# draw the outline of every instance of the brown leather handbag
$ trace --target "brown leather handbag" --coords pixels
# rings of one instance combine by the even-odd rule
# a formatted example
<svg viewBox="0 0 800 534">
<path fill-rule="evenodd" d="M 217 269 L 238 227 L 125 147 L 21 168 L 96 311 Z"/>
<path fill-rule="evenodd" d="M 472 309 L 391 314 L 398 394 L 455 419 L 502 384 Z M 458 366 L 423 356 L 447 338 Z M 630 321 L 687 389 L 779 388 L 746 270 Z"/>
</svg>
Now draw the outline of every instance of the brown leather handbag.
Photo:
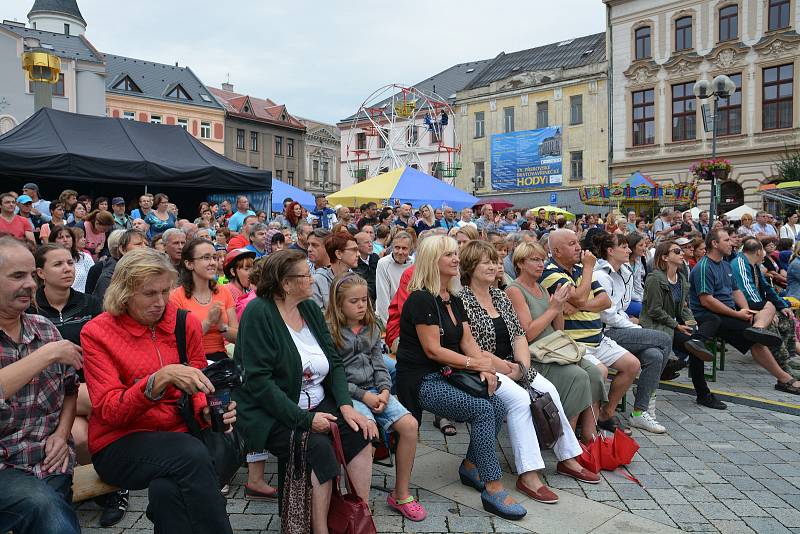
<svg viewBox="0 0 800 534">
<path fill-rule="evenodd" d="M 334 485 L 331 497 L 327 521 L 330 534 L 377 534 L 368 504 L 359 497 L 352 487 L 343 451 L 338 426 L 334 423 L 330 423 L 330 429 L 335 453 L 338 461 L 343 471 L 347 493 L 342 495 L 340 487 L 340 481 L 338 475 L 334 481 Z"/>
<path fill-rule="evenodd" d="M 530 406 L 533 421 L 539 443 L 541 449 L 551 449 L 559 438 L 563 435 L 563 429 L 558 409 L 553 400 L 549 392 L 540 392 L 533 388 L 528 377 L 527 371 L 522 363 L 517 362 L 523 370 L 521 384 L 527 391 L 530 397 Z"/>
</svg>

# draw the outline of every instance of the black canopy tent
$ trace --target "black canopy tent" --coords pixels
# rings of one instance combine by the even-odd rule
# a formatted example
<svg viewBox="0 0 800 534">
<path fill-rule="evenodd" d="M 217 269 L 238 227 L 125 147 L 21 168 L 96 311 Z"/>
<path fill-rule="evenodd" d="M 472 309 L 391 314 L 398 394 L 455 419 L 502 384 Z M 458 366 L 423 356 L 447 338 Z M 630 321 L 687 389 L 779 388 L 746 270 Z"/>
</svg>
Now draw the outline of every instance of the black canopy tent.
<svg viewBox="0 0 800 534">
<path fill-rule="evenodd" d="M 19 189 L 24 182 L 34 182 L 39 185 L 43 197 L 50 199 L 56 198 L 61 189 L 74 189 L 82 193 L 110 196 L 119 195 L 131 200 L 144 191 L 172 193 L 170 199 L 178 204 L 184 204 L 185 213 L 194 217 L 194 206 L 185 203 L 203 200 L 207 194 L 222 191 L 271 191 L 271 172 L 254 169 L 231 160 L 207 147 L 182 128 L 120 119 L 82 115 L 43 108 L 12 130 L 0 136 L 0 178 L 4 185 L 0 189 Z"/>
</svg>

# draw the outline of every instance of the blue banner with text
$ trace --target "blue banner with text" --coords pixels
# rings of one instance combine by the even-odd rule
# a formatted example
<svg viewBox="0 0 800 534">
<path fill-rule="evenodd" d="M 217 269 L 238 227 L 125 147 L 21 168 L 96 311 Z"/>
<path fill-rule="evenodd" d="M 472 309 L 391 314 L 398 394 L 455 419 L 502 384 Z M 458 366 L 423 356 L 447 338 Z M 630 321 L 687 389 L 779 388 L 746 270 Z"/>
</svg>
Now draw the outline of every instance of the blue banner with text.
<svg viewBox="0 0 800 534">
<path fill-rule="evenodd" d="M 531 189 L 558 186 L 562 185 L 562 147 L 561 130 L 558 126 L 545 128 L 493 135 L 491 150 L 491 182 L 493 190 Z"/>
</svg>

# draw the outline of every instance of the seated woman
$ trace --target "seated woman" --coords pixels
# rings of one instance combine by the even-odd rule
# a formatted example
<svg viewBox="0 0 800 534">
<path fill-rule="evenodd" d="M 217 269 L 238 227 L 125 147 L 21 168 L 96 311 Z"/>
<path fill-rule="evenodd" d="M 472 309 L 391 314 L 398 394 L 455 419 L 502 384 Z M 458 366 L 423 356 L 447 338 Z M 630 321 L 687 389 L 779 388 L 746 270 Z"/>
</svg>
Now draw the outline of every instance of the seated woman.
<svg viewBox="0 0 800 534">
<path fill-rule="evenodd" d="M 508 297 L 502 290 L 492 286 L 498 270 L 502 271 L 502 266 L 498 266 L 496 249 L 484 241 L 472 241 L 460 250 L 461 280 L 463 287 L 461 294 L 471 330 L 483 354 L 492 359 L 503 387 L 497 390 L 497 395 L 505 404 L 508 410 L 507 419 L 518 475 L 517 488 L 540 502 L 555 502 L 559 498 L 542 483 L 536 471 L 545 468 L 532 420 L 529 394 L 522 388 L 510 386 L 506 377 L 520 382 L 523 370 L 532 388 L 538 391 L 550 393 L 559 411 L 565 433 L 555 444 L 554 452 L 558 460 L 557 472 L 590 483 L 599 483 L 599 476 L 584 469 L 575 459 L 582 451 L 573 431 L 569 431 L 570 422 L 566 416 L 558 391 L 552 383 L 531 367 L 530 351 L 524 331 Z M 574 391 L 584 404 L 578 412 L 590 406 L 588 380 L 584 391 Z"/>
<path fill-rule="evenodd" d="M 564 320 L 563 311 L 569 289 L 558 290 L 551 300 L 546 290 L 539 283 L 547 256 L 543 247 L 537 243 L 521 243 L 514 251 L 513 262 L 517 277 L 506 290 L 514 311 L 523 329 L 528 344 L 549 335 L 555 330 L 563 329 Z M 564 411 L 572 429 L 575 430 L 580 419 L 582 441 L 589 442 L 594 437 L 595 417 L 592 413 L 592 409 L 599 413 L 600 404 L 607 401 L 603 375 L 598 367 L 587 360 L 583 359 L 577 364 L 565 365 L 531 362 L 531 367 L 552 383 L 558 392 L 563 405 Z"/>
<path fill-rule="evenodd" d="M 170 302 L 178 308 L 188 310 L 202 323 L 203 343 L 208 361 L 218 361 L 228 357 L 224 342 L 235 342 L 239 324 L 235 312 L 235 304 L 229 291 L 220 288 L 214 279 L 217 272 L 215 252 L 212 242 L 204 239 L 193 239 L 183 247 L 179 275 L 179 286 L 171 291 Z"/>
<path fill-rule="evenodd" d="M 631 252 L 629 258 L 628 265 L 633 276 L 632 280 L 633 288 L 630 302 L 625 311 L 629 315 L 633 317 L 638 317 L 641 311 L 643 295 L 643 285 L 646 272 L 644 255 L 645 256 L 647 249 L 647 241 L 644 235 L 635 232 L 625 235 Z"/>
<path fill-rule="evenodd" d="M 789 262 L 789 266 L 787 274 L 787 288 L 784 294 L 785 297 L 792 297 L 800 300 L 800 240 L 794 246 L 793 252 Z"/>
<path fill-rule="evenodd" d="M 311 275 L 305 254 L 296 250 L 281 250 L 266 257 L 257 288 L 257 297 L 249 303 L 242 314 L 241 331 L 248 333 L 237 340 L 234 358 L 246 372 L 247 382 L 232 395 L 240 405 L 240 426 L 245 436 L 248 450 L 257 451 L 268 450 L 284 462 L 288 458 L 290 439 L 294 431 L 310 431 L 307 449 L 307 460 L 311 472 L 312 494 L 311 510 L 313 533 L 327 534 L 327 517 L 333 480 L 340 472 L 329 435 L 331 421 L 338 425 L 349 473 L 356 492 L 364 499 L 368 500 L 372 469 L 372 449 L 368 443 L 378 435 L 377 426 L 355 410 L 349 394 L 344 370 L 319 307 L 311 299 Z"/>
<path fill-rule="evenodd" d="M 699 339 L 694 331 L 697 324 L 687 303 L 689 284 L 683 270 L 684 258 L 682 249 L 673 241 L 663 241 L 657 246 L 654 261 L 654 269 L 645 280 L 644 305 L 639 320 L 643 327 L 664 332 L 672 337 L 672 346 L 676 353 L 690 354 L 689 367 L 698 403 L 709 408 L 725 409 L 726 405 L 715 397 L 708 387 L 704 374 L 704 361 L 709 361 L 714 357 Z M 716 326 L 710 321 L 703 325 L 706 339 L 713 338 Z"/>
<path fill-rule="evenodd" d="M 177 275 L 167 256 L 151 249 L 137 249 L 125 255 L 120 261 L 104 298 L 105 312 L 88 323 L 81 333 L 86 381 L 92 402 L 92 415 L 89 421 L 89 449 L 95 469 L 104 482 L 123 488 L 149 490 L 147 516 L 153 522 L 155 533 L 200 533 L 215 534 L 232 532 L 212 459 L 203 443 L 191 435 L 175 406 L 182 393 L 191 394 L 199 423 L 207 427 L 210 419 L 204 393 L 214 392 L 213 386 L 199 369 L 206 366 L 200 322 L 190 314 L 186 318 L 186 352 L 190 365 L 181 365 L 174 333 L 178 308 L 169 303 L 168 295 Z M 236 418 L 235 403 L 231 402 L 224 416 L 225 424 L 233 424 Z"/>
<path fill-rule="evenodd" d="M 400 321 L 400 341 L 397 356 L 397 388 L 399 400 L 419 421 L 422 410 L 448 418 L 470 423 L 470 440 L 465 459 L 458 469 L 461 482 L 480 491 L 484 509 L 506 519 L 519 520 L 528 513 L 523 506 L 515 502 L 504 488 L 501 480 L 502 472 L 496 453 L 495 443 L 506 413 L 506 406 L 495 393 L 498 383 L 493 359 L 483 354 L 472 336 L 461 299 L 453 294 L 453 286 L 458 275 L 458 245 L 452 237 L 432 236 L 422 241 L 418 248 L 414 271 L 409 286 L 410 295 L 403 306 Z M 489 398 L 475 397 L 449 383 L 441 371 L 444 366 L 479 373 L 481 380 L 487 383 Z M 521 389 L 509 378 L 503 387 Z"/>
<path fill-rule="evenodd" d="M 763 260 L 764 273 L 766 277 L 773 285 L 777 291 L 781 291 L 787 287 L 787 272 L 780 267 L 777 256 L 777 245 L 778 239 L 773 236 L 768 237 L 764 237 L 760 240 L 765 252 L 765 256 Z"/>
</svg>

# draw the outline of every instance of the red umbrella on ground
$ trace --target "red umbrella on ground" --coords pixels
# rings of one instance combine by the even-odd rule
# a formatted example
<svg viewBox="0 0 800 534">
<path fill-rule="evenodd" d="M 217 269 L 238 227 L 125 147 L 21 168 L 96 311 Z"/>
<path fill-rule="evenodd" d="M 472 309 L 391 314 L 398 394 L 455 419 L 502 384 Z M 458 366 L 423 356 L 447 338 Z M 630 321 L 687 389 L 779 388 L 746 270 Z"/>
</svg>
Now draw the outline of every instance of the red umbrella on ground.
<svg viewBox="0 0 800 534">
<path fill-rule="evenodd" d="M 513 207 L 513 203 L 509 202 L 505 199 L 493 198 L 490 198 L 482 200 L 473 206 L 473 209 L 479 210 L 485 205 L 491 205 L 493 210 L 497 211 L 501 211 L 505 209 Z"/>
</svg>

